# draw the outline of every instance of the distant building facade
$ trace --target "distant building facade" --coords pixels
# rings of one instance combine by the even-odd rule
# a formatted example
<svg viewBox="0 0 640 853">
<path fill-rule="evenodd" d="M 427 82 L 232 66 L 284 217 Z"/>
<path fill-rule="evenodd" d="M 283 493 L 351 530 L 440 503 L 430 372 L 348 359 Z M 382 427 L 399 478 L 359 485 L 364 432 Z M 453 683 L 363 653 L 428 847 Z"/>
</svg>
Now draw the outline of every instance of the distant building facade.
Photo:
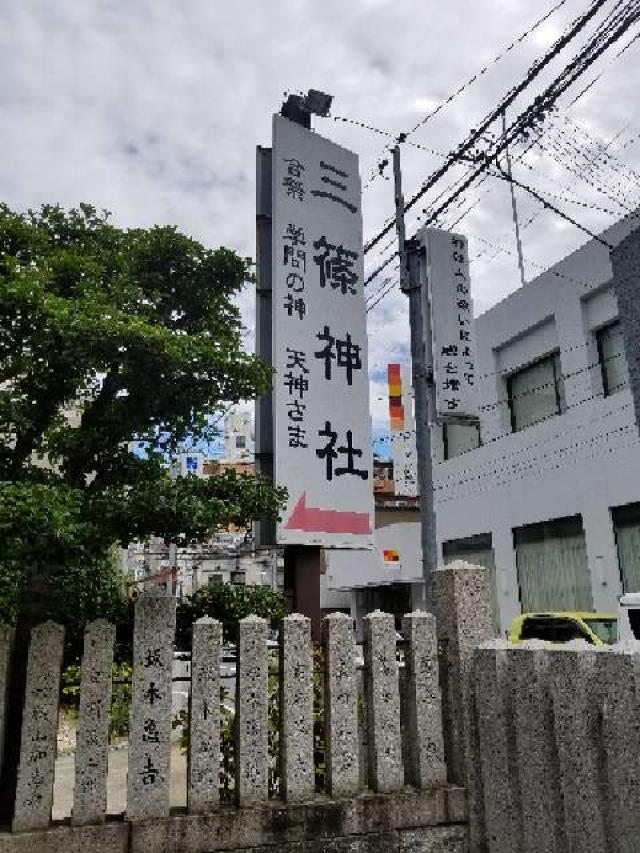
<svg viewBox="0 0 640 853">
<path fill-rule="evenodd" d="M 640 591 L 640 443 L 628 381 L 628 372 L 608 249 L 594 239 L 476 319 L 479 422 L 433 427 L 434 479 L 440 564 L 463 558 L 489 567 L 492 578 L 496 624 L 502 632 L 521 611 L 563 609 L 615 611 L 620 592 Z M 352 612 L 357 615 L 359 600 L 386 586 L 405 584 L 411 605 L 419 604 L 421 575 L 418 514 L 403 532 L 407 542 L 398 539 L 398 550 L 406 549 L 409 559 L 400 558 L 400 567 L 385 566 L 378 555 L 328 555 L 328 589 L 352 590 Z M 611 227 L 603 237 L 615 246 L 636 226 L 632 217 Z"/>
</svg>

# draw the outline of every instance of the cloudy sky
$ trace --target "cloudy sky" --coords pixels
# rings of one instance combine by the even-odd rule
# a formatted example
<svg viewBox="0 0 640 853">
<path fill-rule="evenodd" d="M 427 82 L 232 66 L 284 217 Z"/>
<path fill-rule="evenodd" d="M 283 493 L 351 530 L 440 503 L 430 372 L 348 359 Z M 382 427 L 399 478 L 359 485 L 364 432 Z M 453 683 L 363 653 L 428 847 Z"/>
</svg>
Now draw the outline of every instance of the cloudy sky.
<svg viewBox="0 0 640 853">
<path fill-rule="evenodd" d="M 318 88 L 334 95 L 332 118 L 315 120 L 316 130 L 360 154 L 365 237 L 374 234 L 393 211 L 392 183 L 384 176 L 372 179 L 388 138 L 359 126 L 358 121 L 394 134 L 409 129 L 488 62 L 491 68 L 409 138 L 423 147 L 402 147 L 406 197 L 479 122 L 587 5 L 587 0 L 565 0 L 550 18 L 495 64 L 491 62 L 558 2 L 529 0 L 284 0 L 181 0 L 85 0 L 21 0 L 0 5 L 0 199 L 20 210 L 51 201 L 70 207 L 84 201 L 109 209 L 120 227 L 171 223 L 210 246 L 226 245 L 245 255 L 254 255 L 255 145 L 270 145 L 271 113 L 279 109 L 284 93 Z M 602 230 L 640 200 L 640 120 L 637 109 L 640 74 L 640 39 L 616 59 L 616 55 L 638 32 L 637 24 L 563 98 L 560 112 L 547 123 L 542 148 L 534 145 L 520 162 L 523 145 L 514 149 L 514 173 L 591 229 Z M 469 193 L 442 223 L 452 225 L 465 209 L 471 210 L 456 227 L 469 235 L 476 315 L 519 286 L 508 186 L 490 178 Z M 369 314 L 372 409 L 376 434 L 386 426 L 386 363 L 407 359 L 408 323 L 405 300 L 395 287 Z M 585 235 L 519 191 L 527 280 L 585 242 Z M 253 295 L 248 290 L 241 299 L 250 344 L 254 322 Z M 574 54 L 579 42 L 565 50 L 542 79 L 549 81 Z M 512 107 L 512 117 L 529 103 L 538 90 L 534 86 Z M 599 74 L 599 80 L 572 105 L 571 100 Z M 429 199 L 463 173 L 454 171 Z M 376 294 L 385 278 L 371 283 L 369 293 Z M 367 261 L 370 270 L 381 260 L 372 252 Z M 416 227 L 413 212 L 408 218 L 409 234 Z M 616 4 L 609 0 L 598 20 Z"/>
</svg>

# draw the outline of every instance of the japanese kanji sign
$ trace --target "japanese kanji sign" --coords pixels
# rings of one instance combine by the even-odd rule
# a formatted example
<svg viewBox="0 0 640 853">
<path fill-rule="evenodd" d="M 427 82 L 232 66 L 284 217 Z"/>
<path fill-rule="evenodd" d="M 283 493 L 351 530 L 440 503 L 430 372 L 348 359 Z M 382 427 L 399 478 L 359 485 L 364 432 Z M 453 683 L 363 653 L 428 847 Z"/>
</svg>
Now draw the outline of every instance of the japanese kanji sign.
<svg viewBox="0 0 640 853">
<path fill-rule="evenodd" d="M 357 156 L 282 116 L 275 116 L 272 160 L 273 308 L 274 422 L 275 481 L 289 490 L 289 501 L 278 530 L 278 543 L 350 547 L 370 547 L 373 522 L 373 485 L 368 390 L 366 318 L 363 285 L 361 191 Z"/>
<path fill-rule="evenodd" d="M 427 228 L 424 233 L 427 255 L 427 271 L 431 311 L 434 370 L 434 380 L 436 387 L 436 412 L 438 416 L 450 419 L 478 416 L 475 388 L 476 375 L 473 312 L 470 288 L 468 249 L 466 237 L 456 233 Z"/>
</svg>

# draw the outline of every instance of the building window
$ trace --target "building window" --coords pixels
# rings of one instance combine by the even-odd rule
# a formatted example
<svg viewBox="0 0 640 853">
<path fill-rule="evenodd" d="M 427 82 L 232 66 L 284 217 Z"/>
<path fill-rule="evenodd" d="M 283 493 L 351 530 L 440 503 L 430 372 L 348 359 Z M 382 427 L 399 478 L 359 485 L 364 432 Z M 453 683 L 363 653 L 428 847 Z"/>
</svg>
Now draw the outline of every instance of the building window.
<svg viewBox="0 0 640 853">
<path fill-rule="evenodd" d="M 565 407 L 563 386 L 558 353 L 538 361 L 508 377 L 507 388 L 512 430 L 517 431 L 547 419 L 562 412 Z"/>
<path fill-rule="evenodd" d="M 612 508 L 612 514 L 622 588 L 624 593 L 640 591 L 640 503 L 632 503 L 623 506 Z"/>
<path fill-rule="evenodd" d="M 246 437 L 243 435 L 237 435 L 235 438 L 235 444 L 237 449 L 245 449 L 246 447 Z"/>
<path fill-rule="evenodd" d="M 467 452 L 476 449 L 480 446 L 480 425 L 478 421 L 472 421 L 468 422 L 444 422 L 443 428 L 444 459 L 448 460 Z"/>
<path fill-rule="evenodd" d="M 604 395 L 607 396 L 628 386 L 629 382 L 628 369 L 621 324 L 617 321 L 596 332 L 599 359 L 601 367 Z"/>
<path fill-rule="evenodd" d="M 514 542 L 522 612 L 551 611 L 587 611 L 593 608 L 591 580 L 587 559 L 586 546 L 581 516 L 579 515 L 528 525 L 514 529 Z"/>
<path fill-rule="evenodd" d="M 496 632 L 499 633 L 500 629 L 499 609 L 498 605 L 497 594 L 495 560 L 491 532 L 443 542 L 443 560 L 445 565 L 460 560 L 489 569 L 490 578 L 492 613 Z"/>
</svg>

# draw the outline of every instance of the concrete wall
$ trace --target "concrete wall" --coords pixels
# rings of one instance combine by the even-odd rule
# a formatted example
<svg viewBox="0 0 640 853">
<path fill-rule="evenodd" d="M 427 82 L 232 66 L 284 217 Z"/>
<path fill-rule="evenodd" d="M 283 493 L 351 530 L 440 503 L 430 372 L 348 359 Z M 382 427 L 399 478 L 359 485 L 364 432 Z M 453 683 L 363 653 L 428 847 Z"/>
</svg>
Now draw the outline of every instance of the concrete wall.
<svg viewBox="0 0 640 853">
<path fill-rule="evenodd" d="M 15 834 L 0 833 L 0 853 L 110 853 L 213 853 L 217 851 L 246 851 L 250 853 L 342 853 L 467 853 L 466 804 L 463 789 L 450 788 L 423 792 L 407 792 L 389 795 L 364 794 L 356 798 L 288 806 L 277 803 L 249 809 L 225 809 L 205 815 L 174 814 L 171 818 L 132 824 L 121 821 L 87 827 L 58 826 L 44 831 Z"/>
<path fill-rule="evenodd" d="M 615 610 L 620 589 L 620 578 L 610 507 L 640 500 L 640 449 L 630 390 L 624 389 L 604 398 L 595 335 L 596 330 L 619 316 L 607 248 L 593 240 L 479 317 L 476 322 L 482 448 L 442 462 L 441 442 L 434 441 L 437 455 L 434 478 L 439 549 L 444 541 L 491 533 L 495 555 L 498 601 L 503 631 L 520 611 L 513 533 L 514 527 L 577 514 L 582 515 L 595 609 L 608 611 Z M 559 349 L 567 412 L 512 434 L 507 394 L 507 373 Z M 342 587 L 383 582 L 370 556 L 358 562 L 338 557 L 330 562 L 330 586 Z M 609 229 L 604 237 L 615 246 L 636 224 L 630 218 Z M 413 566 L 403 566 L 403 580 L 421 580 L 421 568 L 417 558 Z M 417 524 L 402 533 L 413 537 L 415 550 L 420 536 Z"/>
</svg>

